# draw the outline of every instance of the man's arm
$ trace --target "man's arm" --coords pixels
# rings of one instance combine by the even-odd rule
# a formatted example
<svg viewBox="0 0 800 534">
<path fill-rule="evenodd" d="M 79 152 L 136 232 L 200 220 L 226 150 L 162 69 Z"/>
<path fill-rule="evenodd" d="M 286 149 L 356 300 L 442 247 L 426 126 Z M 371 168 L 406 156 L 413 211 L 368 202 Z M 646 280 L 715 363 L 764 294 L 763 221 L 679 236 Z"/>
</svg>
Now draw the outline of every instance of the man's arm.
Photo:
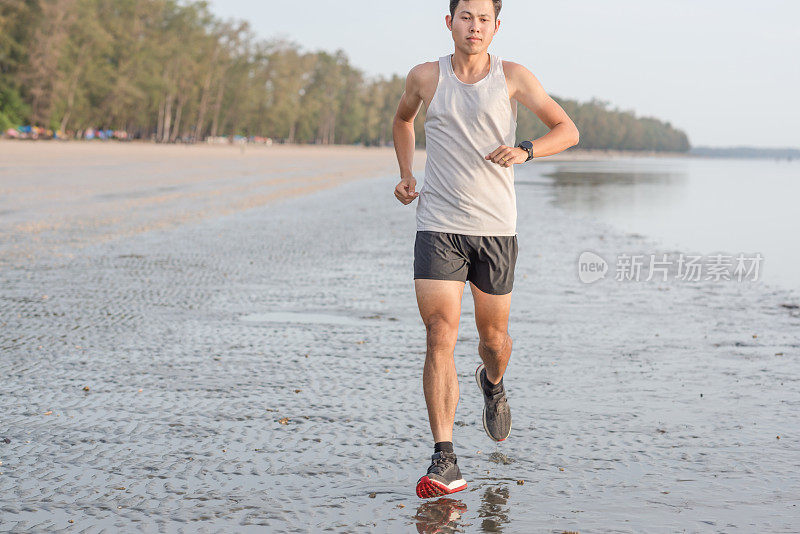
<svg viewBox="0 0 800 534">
<path fill-rule="evenodd" d="M 540 120 L 550 128 L 550 132 L 537 139 L 533 140 L 533 149 L 535 157 L 541 157 L 559 153 L 579 143 L 579 131 L 562 107 L 547 94 L 538 79 L 525 67 L 516 63 L 504 61 L 503 68 L 509 78 L 510 97 L 515 99 L 538 116 Z M 501 147 L 489 154 L 486 158 L 503 166 L 524 162 L 527 158 L 527 153 L 522 148 Z"/>
<path fill-rule="evenodd" d="M 419 193 L 415 192 L 416 181 L 412 172 L 413 158 L 415 146 L 414 120 L 423 102 L 419 92 L 420 84 L 419 77 L 421 65 L 416 65 L 409 73 L 406 79 L 405 90 L 400 100 L 393 122 L 393 140 L 400 170 L 401 181 L 396 187 L 394 193 L 401 203 L 408 204 L 416 198 Z"/>
</svg>

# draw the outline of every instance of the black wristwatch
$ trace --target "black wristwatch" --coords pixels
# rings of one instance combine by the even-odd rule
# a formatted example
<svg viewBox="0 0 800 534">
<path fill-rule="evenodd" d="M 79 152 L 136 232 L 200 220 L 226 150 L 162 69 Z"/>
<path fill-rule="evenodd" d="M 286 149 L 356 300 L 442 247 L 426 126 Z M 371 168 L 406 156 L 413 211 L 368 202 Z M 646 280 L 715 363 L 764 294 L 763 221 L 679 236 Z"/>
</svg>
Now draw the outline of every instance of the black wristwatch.
<svg viewBox="0 0 800 534">
<path fill-rule="evenodd" d="M 527 141 L 523 141 L 518 145 L 517 146 L 518 148 L 522 148 L 528 152 L 528 157 L 525 161 L 529 161 L 534 158 L 533 147 L 533 143 L 530 141 L 525 140 Z"/>
</svg>

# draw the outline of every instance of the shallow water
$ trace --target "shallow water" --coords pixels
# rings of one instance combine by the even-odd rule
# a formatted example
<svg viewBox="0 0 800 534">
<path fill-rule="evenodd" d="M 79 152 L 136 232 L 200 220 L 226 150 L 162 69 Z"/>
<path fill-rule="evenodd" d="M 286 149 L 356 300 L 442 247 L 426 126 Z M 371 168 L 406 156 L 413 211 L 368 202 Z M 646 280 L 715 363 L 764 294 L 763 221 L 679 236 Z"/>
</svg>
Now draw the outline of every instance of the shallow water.
<svg viewBox="0 0 800 534">
<path fill-rule="evenodd" d="M 469 289 L 465 291 L 456 360 L 462 388 L 453 441 L 469 488 L 448 498 L 424 501 L 414 495 L 414 484 L 429 465 L 432 446 L 421 382 L 426 341 L 413 290 L 414 205 L 402 207 L 391 194 L 396 178 L 388 175 L 172 229 L 156 230 L 84 248 L 77 257 L 3 267 L 0 289 L 0 377 L 0 530 L 128 530 L 274 532 L 795 532 L 800 521 L 800 314 L 798 294 L 761 283 L 578 281 L 575 260 L 584 249 L 646 250 L 657 245 L 593 219 L 553 207 L 549 185 L 519 187 L 519 251 L 510 327 L 515 349 L 505 379 L 514 420 L 510 438 L 498 446 L 484 434 L 480 420 L 482 398 L 474 383 L 478 341 Z"/>
<path fill-rule="evenodd" d="M 623 231 L 644 234 L 670 247 L 705 255 L 717 253 L 760 252 L 764 257 L 759 276 L 766 282 L 800 291 L 800 239 L 800 224 L 797 215 L 800 192 L 800 161 L 761 159 L 755 160 L 715 158 L 617 158 L 604 160 L 545 162 L 540 165 L 518 167 L 516 171 L 518 190 L 532 183 L 549 185 L 553 204 L 570 212 L 586 215 L 612 224 Z"/>
</svg>

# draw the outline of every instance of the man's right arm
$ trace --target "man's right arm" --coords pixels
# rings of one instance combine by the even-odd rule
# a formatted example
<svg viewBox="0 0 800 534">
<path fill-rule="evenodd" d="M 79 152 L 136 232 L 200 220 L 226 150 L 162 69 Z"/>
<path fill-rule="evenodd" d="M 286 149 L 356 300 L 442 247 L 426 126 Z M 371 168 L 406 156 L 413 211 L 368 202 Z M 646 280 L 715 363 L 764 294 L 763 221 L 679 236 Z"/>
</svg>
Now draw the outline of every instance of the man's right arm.
<svg viewBox="0 0 800 534">
<path fill-rule="evenodd" d="M 423 102 L 420 93 L 420 80 L 419 71 L 422 65 L 416 65 L 409 73 L 406 79 L 405 90 L 400 100 L 393 122 L 393 140 L 400 170 L 401 182 L 395 187 L 395 196 L 404 204 L 408 204 L 416 198 L 419 193 L 415 192 L 416 181 L 413 176 L 412 169 L 415 146 L 414 120 Z"/>
</svg>

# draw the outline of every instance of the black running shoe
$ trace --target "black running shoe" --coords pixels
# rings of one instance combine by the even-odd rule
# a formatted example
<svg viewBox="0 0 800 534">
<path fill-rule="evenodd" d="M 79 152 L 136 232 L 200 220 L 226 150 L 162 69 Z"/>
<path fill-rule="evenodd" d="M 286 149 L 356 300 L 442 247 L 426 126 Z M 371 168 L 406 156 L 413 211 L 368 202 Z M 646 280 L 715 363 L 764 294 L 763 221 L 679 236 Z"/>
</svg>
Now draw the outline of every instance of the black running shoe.
<svg viewBox="0 0 800 534">
<path fill-rule="evenodd" d="M 457 464 L 457 458 L 454 453 L 444 452 L 436 452 L 431 456 L 432 462 L 425 475 L 418 480 L 416 488 L 417 496 L 421 498 L 429 498 L 452 493 L 463 490 L 467 487 L 467 483 L 462 477 L 460 470 Z"/>
<path fill-rule="evenodd" d="M 505 440 L 510 433 L 511 425 L 511 415 L 506 396 L 504 387 L 491 396 L 486 393 L 483 385 L 491 385 L 486 377 L 485 365 L 481 363 L 476 370 L 475 376 L 478 386 L 484 396 L 485 406 L 483 412 L 483 426 L 488 436 L 492 439 L 499 442 Z"/>
</svg>

